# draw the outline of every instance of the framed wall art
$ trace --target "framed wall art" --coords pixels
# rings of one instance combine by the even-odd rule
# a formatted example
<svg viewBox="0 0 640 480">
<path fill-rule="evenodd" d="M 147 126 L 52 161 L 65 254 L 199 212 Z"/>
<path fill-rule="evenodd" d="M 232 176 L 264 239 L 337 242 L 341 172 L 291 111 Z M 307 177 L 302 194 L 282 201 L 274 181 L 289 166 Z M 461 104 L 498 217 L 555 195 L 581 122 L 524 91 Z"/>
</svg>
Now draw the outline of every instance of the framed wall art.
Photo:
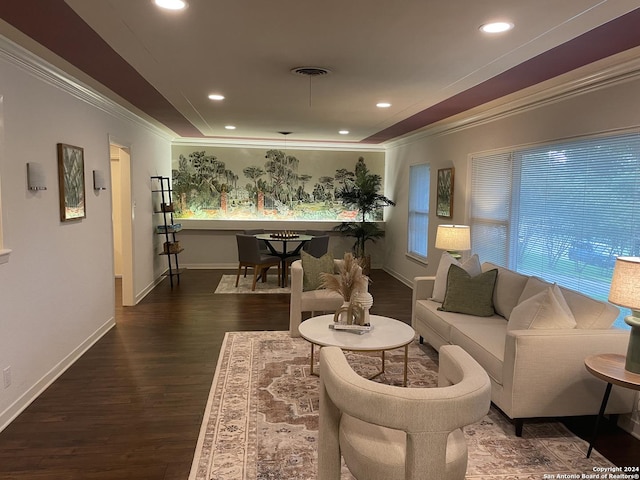
<svg viewBox="0 0 640 480">
<path fill-rule="evenodd" d="M 437 195 L 436 216 L 444 218 L 452 218 L 453 214 L 454 174 L 454 168 L 446 168 L 437 170 Z"/>
<path fill-rule="evenodd" d="M 61 221 L 66 221 L 84 218 L 86 217 L 85 203 L 84 158 L 83 148 L 75 146 L 59 143 L 57 144 L 58 160 L 59 189 L 60 203 L 60 213 Z"/>
</svg>

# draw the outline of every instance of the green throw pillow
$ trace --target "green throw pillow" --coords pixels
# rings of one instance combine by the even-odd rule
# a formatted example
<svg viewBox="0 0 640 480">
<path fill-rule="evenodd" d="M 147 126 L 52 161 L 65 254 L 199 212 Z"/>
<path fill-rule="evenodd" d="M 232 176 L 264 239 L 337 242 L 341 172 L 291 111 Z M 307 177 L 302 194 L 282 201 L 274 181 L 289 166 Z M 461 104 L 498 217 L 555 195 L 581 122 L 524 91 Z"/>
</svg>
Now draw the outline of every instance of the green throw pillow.
<svg viewBox="0 0 640 480">
<path fill-rule="evenodd" d="M 301 259 L 303 270 L 303 291 L 318 290 L 322 282 L 321 273 L 334 273 L 334 260 L 332 255 L 328 253 L 319 258 L 314 257 L 303 250 L 301 250 Z"/>
<path fill-rule="evenodd" d="M 438 310 L 461 313 L 471 315 L 486 317 L 494 315 L 495 313 L 493 305 L 493 293 L 498 271 L 496 268 L 472 277 L 462 268 L 454 264 L 450 266 L 447 279 L 447 288 L 442 306 Z"/>
</svg>

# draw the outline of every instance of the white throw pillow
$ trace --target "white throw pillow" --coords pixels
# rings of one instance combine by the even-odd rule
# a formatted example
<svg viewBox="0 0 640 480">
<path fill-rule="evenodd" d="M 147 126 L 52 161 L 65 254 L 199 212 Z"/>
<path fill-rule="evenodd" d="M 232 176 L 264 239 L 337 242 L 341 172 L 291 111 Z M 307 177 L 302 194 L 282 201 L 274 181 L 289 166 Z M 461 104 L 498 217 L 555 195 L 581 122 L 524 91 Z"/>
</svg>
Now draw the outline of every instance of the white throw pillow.
<svg viewBox="0 0 640 480">
<path fill-rule="evenodd" d="M 530 276 L 527 281 L 523 290 L 518 300 L 517 304 L 519 304 L 539 293 L 544 291 L 553 285 L 553 283 L 548 282 L 538 277 L 534 276 Z"/>
<path fill-rule="evenodd" d="M 461 263 L 453 257 L 446 251 L 442 254 L 435 278 L 431 300 L 441 303 L 444 301 L 447 285 L 447 278 L 450 265 L 454 264 L 464 269 L 472 277 L 476 276 L 482 273 L 480 262 L 477 253 L 462 263 Z"/>
<path fill-rule="evenodd" d="M 508 322 L 507 330 L 546 329 L 572 329 L 576 327 L 576 321 L 562 294 L 559 287 L 555 284 L 532 296 L 520 303 L 513 309 Z"/>
</svg>

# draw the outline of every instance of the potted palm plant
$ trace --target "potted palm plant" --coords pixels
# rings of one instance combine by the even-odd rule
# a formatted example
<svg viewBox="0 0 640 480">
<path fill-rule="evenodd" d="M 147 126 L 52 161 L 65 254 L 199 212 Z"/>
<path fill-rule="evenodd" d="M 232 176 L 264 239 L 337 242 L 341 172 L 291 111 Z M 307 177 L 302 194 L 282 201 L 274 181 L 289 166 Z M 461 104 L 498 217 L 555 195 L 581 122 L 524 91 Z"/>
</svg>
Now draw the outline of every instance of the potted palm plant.
<svg viewBox="0 0 640 480">
<path fill-rule="evenodd" d="M 379 175 L 371 173 L 365 163 L 364 158 L 360 157 L 356 164 L 353 180 L 346 181 L 342 189 L 336 192 L 336 198 L 342 201 L 343 205 L 358 210 L 359 221 L 342 223 L 333 228 L 345 236 L 356 238 L 353 248 L 355 256 L 360 260 L 364 271 L 368 274 L 370 267 L 370 256 L 365 253 L 366 242 L 376 240 L 384 236 L 385 232 L 378 224 L 371 220 L 379 209 L 388 206 L 395 206 L 395 202 L 380 193 L 382 179 Z"/>
</svg>

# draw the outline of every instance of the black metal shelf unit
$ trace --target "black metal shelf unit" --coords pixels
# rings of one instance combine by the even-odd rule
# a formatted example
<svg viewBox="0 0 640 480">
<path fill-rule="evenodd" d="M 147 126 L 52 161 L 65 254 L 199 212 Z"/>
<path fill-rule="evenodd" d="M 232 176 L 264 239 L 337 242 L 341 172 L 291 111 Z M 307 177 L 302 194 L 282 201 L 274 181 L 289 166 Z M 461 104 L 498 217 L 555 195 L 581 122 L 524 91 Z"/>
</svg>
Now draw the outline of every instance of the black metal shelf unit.
<svg viewBox="0 0 640 480">
<path fill-rule="evenodd" d="M 172 191 L 169 177 L 157 176 L 152 176 L 152 194 L 161 198 L 154 198 L 154 213 L 162 216 L 162 221 L 156 225 L 156 233 L 164 236 L 163 250 L 159 254 L 167 257 L 168 268 L 164 275 L 169 277 L 171 288 L 174 286 L 174 276 L 178 285 L 180 282 L 180 275 L 184 270 L 179 267 L 179 261 L 178 256 L 184 249 L 180 247 L 180 242 L 176 239 L 176 235 L 181 229 L 181 225 L 174 222 L 174 205 L 172 199 Z"/>
</svg>

